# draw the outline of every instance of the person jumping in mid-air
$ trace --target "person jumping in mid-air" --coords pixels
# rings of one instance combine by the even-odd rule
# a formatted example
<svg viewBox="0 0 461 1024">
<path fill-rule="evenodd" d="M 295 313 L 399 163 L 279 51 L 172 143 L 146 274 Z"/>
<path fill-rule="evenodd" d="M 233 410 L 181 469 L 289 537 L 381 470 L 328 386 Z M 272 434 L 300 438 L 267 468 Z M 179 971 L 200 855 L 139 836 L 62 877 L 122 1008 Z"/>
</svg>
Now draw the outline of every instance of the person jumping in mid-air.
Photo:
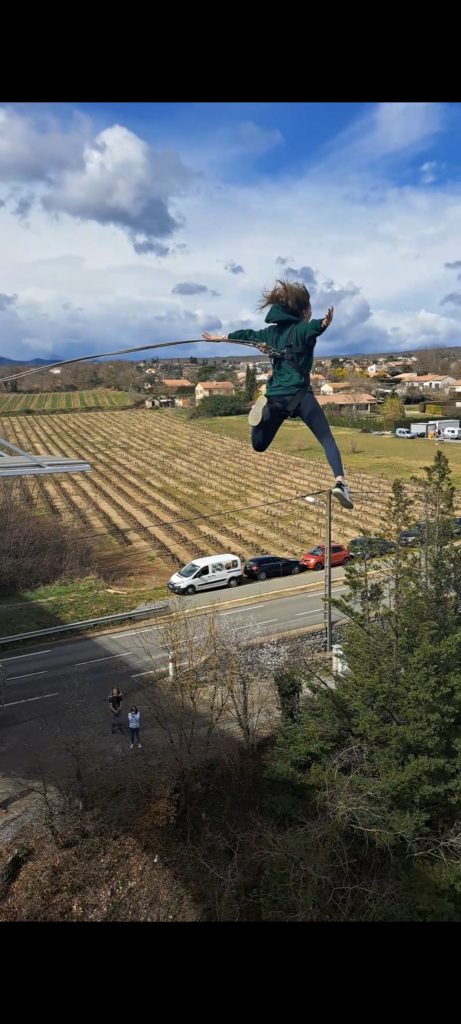
<svg viewBox="0 0 461 1024">
<path fill-rule="evenodd" d="M 322 408 L 313 394 L 309 375 L 312 367 L 314 349 L 317 338 L 326 330 L 333 318 L 333 307 L 329 308 L 323 320 L 313 320 L 309 292 L 303 283 L 278 280 L 272 289 L 264 291 L 258 306 L 260 310 L 270 306 L 264 321 L 272 326 L 259 331 L 239 330 L 226 335 L 204 332 L 202 336 L 206 340 L 234 340 L 246 341 L 271 358 L 272 373 L 267 382 L 265 394 L 261 394 L 250 411 L 251 438 L 253 449 L 261 453 L 269 447 L 284 419 L 300 417 L 322 446 L 335 479 L 332 492 L 344 508 L 353 509 L 349 489 L 345 483 L 341 456 Z"/>
</svg>

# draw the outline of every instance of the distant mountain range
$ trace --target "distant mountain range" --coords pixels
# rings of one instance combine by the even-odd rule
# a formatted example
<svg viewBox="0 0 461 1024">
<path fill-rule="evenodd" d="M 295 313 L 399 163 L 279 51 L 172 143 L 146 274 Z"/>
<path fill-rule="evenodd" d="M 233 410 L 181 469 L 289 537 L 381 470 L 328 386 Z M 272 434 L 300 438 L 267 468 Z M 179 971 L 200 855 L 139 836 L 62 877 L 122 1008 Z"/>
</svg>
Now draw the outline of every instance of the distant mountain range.
<svg viewBox="0 0 461 1024">
<path fill-rule="evenodd" d="M 43 366 L 51 364 L 62 360 L 60 356 L 53 356 L 47 359 L 36 358 L 32 360 L 19 360 L 0 356 L 0 365 L 37 366 Z"/>
</svg>

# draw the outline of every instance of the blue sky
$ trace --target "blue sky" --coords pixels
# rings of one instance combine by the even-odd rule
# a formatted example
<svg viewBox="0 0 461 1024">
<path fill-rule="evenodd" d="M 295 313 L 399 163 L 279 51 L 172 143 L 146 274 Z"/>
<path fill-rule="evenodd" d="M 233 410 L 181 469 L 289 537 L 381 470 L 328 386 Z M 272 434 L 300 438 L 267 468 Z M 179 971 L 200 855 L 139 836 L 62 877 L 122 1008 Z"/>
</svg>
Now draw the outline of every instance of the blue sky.
<svg viewBox="0 0 461 1024">
<path fill-rule="evenodd" d="M 57 354 L 65 357 L 142 343 L 200 338 L 202 330 L 226 332 L 242 327 L 263 325 L 256 308 L 261 289 L 282 275 L 309 282 L 314 316 L 322 316 L 329 304 L 336 306 L 333 323 L 318 345 L 318 354 L 388 351 L 461 343 L 461 104 L 428 103 L 338 103 L 30 104 L 0 106 L 0 354 L 24 359 Z M 236 347 L 204 344 L 184 347 L 183 354 L 226 354 Z"/>
</svg>

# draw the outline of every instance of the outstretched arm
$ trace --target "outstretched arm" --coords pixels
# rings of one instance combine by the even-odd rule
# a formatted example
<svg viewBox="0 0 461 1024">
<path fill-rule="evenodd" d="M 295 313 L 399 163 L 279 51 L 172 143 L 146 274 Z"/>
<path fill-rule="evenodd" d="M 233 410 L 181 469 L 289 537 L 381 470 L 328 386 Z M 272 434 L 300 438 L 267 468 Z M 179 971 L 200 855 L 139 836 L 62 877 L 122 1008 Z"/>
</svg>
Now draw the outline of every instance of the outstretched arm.
<svg viewBox="0 0 461 1024">
<path fill-rule="evenodd" d="M 204 332 L 202 335 L 205 341 L 216 341 L 235 340 L 244 341 L 256 348 L 264 354 L 269 350 L 263 339 L 267 332 L 267 328 L 259 331 L 247 329 L 233 332 L 227 335 L 209 332 Z"/>
<path fill-rule="evenodd" d="M 329 307 L 324 317 L 316 320 L 312 319 L 308 321 L 309 335 L 312 337 L 317 337 L 325 331 L 332 322 L 334 311 L 334 307 Z"/>
<path fill-rule="evenodd" d="M 321 321 L 322 329 L 325 330 L 331 323 L 333 318 L 334 312 L 334 307 L 329 307 L 325 316 Z"/>
</svg>

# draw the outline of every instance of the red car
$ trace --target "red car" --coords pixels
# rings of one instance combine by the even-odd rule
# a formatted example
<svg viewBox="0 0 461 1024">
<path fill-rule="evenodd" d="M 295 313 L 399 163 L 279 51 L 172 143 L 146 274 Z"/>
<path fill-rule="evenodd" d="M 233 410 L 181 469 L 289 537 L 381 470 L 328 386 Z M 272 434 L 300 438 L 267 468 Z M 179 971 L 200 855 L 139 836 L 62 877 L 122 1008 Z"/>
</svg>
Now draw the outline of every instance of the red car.
<svg viewBox="0 0 461 1024">
<path fill-rule="evenodd" d="M 309 569 L 316 570 L 324 569 L 325 565 L 325 544 L 319 544 L 301 556 L 300 562 Z M 344 565 L 350 558 L 350 554 L 345 546 L 333 542 L 331 546 L 331 566 Z"/>
</svg>

